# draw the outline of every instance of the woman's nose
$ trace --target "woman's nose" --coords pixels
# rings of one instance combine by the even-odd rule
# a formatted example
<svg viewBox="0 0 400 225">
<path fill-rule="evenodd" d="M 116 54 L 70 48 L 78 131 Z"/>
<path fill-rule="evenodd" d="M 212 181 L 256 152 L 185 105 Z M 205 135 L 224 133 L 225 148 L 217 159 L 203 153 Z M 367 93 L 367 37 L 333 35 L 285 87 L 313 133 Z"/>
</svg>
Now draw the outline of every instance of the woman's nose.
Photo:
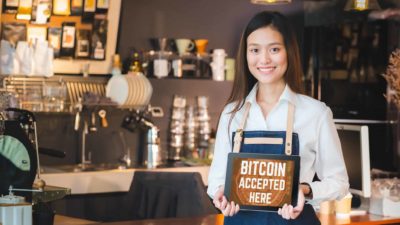
<svg viewBox="0 0 400 225">
<path fill-rule="evenodd" d="M 265 53 L 264 51 L 261 55 L 260 53 L 260 62 L 266 64 L 270 63 L 271 62 L 271 58 L 269 54 L 267 54 L 269 53 L 265 51 Z"/>
</svg>

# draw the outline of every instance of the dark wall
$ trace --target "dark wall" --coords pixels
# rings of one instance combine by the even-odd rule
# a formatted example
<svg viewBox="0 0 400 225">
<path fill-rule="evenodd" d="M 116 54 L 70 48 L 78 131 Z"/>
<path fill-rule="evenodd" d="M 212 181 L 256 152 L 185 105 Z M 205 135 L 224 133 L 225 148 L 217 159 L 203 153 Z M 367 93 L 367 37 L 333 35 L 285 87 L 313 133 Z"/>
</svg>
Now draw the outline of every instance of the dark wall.
<svg viewBox="0 0 400 225">
<path fill-rule="evenodd" d="M 240 39 L 240 35 L 245 26 L 252 16 L 258 12 L 266 10 L 278 11 L 286 15 L 292 20 L 299 38 L 303 37 L 302 36 L 304 20 L 303 5 L 303 0 L 293 0 L 292 3 L 283 5 L 259 5 L 251 4 L 249 0 L 133 0 L 123 0 L 122 3 L 118 48 L 118 52 L 125 59 L 129 54 L 130 48 L 134 47 L 139 50 L 149 50 L 150 46 L 148 42 L 148 38 L 155 37 L 180 38 L 188 38 L 193 39 L 202 38 L 209 39 L 208 50 L 216 48 L 222 48 L 226 50 L 229 57 L 235 57 L 238 44 Z"/>
</svg>

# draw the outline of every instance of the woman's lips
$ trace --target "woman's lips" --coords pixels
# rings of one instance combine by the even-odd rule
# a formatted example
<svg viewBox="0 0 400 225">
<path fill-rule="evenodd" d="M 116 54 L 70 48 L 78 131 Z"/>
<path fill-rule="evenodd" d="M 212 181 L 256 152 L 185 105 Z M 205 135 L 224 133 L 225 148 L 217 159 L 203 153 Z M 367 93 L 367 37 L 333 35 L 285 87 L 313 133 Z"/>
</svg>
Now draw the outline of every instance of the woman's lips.
<svg viewBox="0 0 400 225">
<path fill-rule="evenodd" d="M 277 67 L 273 66 L 268 66 L 266 67 L 258 67 L 257 69 L 261 72 L 271 72 Z"/>
</svg>

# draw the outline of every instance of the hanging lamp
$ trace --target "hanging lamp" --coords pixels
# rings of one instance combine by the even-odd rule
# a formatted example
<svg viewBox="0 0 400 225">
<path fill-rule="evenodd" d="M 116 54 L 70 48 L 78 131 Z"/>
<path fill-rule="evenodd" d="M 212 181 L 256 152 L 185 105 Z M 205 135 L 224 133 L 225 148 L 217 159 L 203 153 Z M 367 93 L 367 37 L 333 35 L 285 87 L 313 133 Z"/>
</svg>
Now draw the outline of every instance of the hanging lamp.
<svg viewBox="0 0 400 225">
<path fill-rule="evenodd" d="M 344 11 L 345 10 L 347 11 L 354 10 L 358 11 L 371 10 L 380 10 L 381 8 L 377 0 L 347 0 Z"/>
<path fill-rule="evenodd" d="M 250 0 L 252 4 L 257 4 L 268 5 L 285 4 L 291 3 L 292 0 Z"/>
</svg>

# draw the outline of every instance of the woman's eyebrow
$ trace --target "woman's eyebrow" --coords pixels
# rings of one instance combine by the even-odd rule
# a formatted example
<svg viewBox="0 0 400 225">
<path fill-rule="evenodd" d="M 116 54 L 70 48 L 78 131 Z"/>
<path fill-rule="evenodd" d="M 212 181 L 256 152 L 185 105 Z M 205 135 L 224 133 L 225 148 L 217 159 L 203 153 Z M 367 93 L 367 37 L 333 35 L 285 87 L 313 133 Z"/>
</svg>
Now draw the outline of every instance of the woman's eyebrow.
<svg viewBox="0 0 400 225">
<path fill-rule="evenodd" d="M 272 43 L 268 43 L 267 46 L 278 45 L 283 45 L 283 43 L 279 42 L 270 42 Z M 248 46 L 259 46 L 263 44 L 255 43 L 248 43 Z"/>
</svg>

